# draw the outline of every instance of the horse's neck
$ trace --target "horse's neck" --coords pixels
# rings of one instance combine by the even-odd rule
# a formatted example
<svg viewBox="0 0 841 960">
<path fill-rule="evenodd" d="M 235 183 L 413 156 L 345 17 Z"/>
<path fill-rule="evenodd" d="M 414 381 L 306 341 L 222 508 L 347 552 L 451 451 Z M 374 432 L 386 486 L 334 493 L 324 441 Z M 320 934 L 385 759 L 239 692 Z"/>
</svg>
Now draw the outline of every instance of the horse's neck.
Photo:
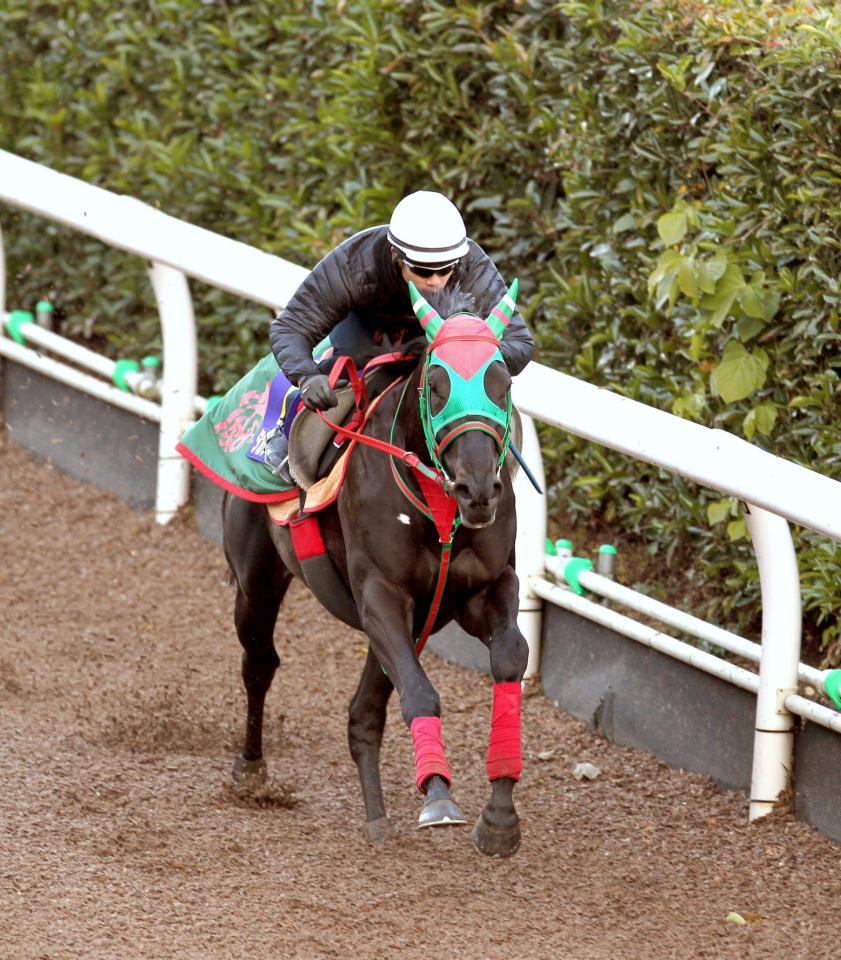
<svg viewBox="0 0 841 960">
<path fill-rule="evenodd" d="M 393 436 L 395 444 L 418 455 L 426 463 L 431 463 L 424 436 L 420 412 L 419 389 L 421 378 L 421 367 L 412 372 L 404 385 L 397 388 L 397 399 L 391 415 L 393 426 Z"/>
</svg>

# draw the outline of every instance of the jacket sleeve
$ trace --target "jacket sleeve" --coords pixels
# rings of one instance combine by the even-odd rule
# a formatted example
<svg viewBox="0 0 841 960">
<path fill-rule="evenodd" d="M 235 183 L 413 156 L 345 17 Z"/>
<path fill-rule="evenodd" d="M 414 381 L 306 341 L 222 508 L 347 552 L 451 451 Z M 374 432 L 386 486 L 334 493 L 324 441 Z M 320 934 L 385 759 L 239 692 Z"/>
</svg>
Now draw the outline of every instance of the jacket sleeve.
<svg viewBox="0 0 841 960">
<path fill-rule="evenodd" d="M 272 322 L 269 333 L 272 350 L 281 369 L 293 383 L 298 384 L 302 378 L 319 372 L 311 351 L 347 314 L 354 305 L 354 295 L 346 283 L 349 276 L 346 251 L 339 246 L 318 263 L 300 285 L 286 306 Z"/>
<path fill-rule="evenodd" d="M 493 262 L 479 246 L 471 241 L 471 255 L 469 261 L 465 264 L 466 270 L 460 279 L 461 288 L 472 293 L 483 303 L 493 301 L 491 307 L 495 306 L 504 295 L 508 288 Z M 515 310 L 503 336 L 500 349 L 510 374 L 514 376 L 521 372 L 532 358 L 534 350 L 533 340 L 519 311 Z"/>
</svg>

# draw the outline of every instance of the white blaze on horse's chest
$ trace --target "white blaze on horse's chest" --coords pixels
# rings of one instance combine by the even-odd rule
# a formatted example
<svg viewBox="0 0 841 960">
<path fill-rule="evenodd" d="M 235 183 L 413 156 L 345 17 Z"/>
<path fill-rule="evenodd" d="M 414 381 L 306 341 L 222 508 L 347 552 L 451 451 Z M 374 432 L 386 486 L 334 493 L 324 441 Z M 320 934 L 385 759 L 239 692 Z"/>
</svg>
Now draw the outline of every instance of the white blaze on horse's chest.
<svg viewBox="0 0 841 960">
<path fill-rule="evenodd" d="M 410 525 L 411 523 L 409 516 L 403 513 L 397 514 L 397 520 L 402 523 L 406 525 Z"/>
</svg>

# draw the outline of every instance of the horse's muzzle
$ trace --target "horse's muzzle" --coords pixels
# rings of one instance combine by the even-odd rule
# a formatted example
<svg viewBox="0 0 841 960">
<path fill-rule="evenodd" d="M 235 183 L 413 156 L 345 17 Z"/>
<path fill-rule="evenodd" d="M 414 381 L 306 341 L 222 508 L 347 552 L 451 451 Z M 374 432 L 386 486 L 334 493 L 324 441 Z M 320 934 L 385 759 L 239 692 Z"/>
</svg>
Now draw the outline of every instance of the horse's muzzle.
<svg viewBox="0 0 841 960">
<path fill-rule="evenodd" d="M 457 501 L 462 525 L 471 529 L 479 529 L 489 526 L 494 523 L 502 492 L 502 483 L 498 478 L 491 483 L 476 486 L 461 482 L 456 482 L 453 487 L 453 494 Z"/>
<path fill-rule="evenodd" d="M 460 507 L 460 513 L 462 526 L 471 529 L 481 529 L 490 526 L 495 522 L 496 514 L 496 508 L 492 511 L 490 516 L 486 519 L 477 519 L 469 518 Z"/>
</svg>

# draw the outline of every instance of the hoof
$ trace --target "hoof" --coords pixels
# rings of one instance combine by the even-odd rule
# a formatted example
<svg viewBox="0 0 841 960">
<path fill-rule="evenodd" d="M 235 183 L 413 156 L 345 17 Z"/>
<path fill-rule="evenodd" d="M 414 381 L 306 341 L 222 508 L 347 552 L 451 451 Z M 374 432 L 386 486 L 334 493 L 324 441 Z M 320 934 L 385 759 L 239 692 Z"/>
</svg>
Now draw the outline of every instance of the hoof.
<svg viewBox="0 0 841 960">
<path fill-rule="evenodd" d="M 384 842 L 392 833 L 393 829 L 387 815 L 365 823 L 364 832 L 367 841 L 373 844 L 379 844 Z"/>
<path fill-rule="evenodd" d="M 449 797 L 432 800 L 427 800 L 424 804 L 418 819 L 418 828 L 445 826 L 458 826 L 467 824 L 465 818 L 457 804 Z"/>
<path fill-rule="evenodd" d="M 474 844 L 479 852 L 487 856 L 500 858 L 512 856 L 519 849 L 521 842 L 521 833 L 518 819 L 512 826 L 504 827 L 491 824 L 485 818 L 483 814 L 477 822 L 472 834 Z"/>
<path fill-rule="evenodd" d="M 246 760 L 242 755 L 237 755 L 234 761 L 232 769 L 232 777 L 236 791 L 242 794 L 248 794 L 265 787 L 268 778 L 267 771 L 267 766 L 264 758 L 251 761 Z"/>
</svg>

